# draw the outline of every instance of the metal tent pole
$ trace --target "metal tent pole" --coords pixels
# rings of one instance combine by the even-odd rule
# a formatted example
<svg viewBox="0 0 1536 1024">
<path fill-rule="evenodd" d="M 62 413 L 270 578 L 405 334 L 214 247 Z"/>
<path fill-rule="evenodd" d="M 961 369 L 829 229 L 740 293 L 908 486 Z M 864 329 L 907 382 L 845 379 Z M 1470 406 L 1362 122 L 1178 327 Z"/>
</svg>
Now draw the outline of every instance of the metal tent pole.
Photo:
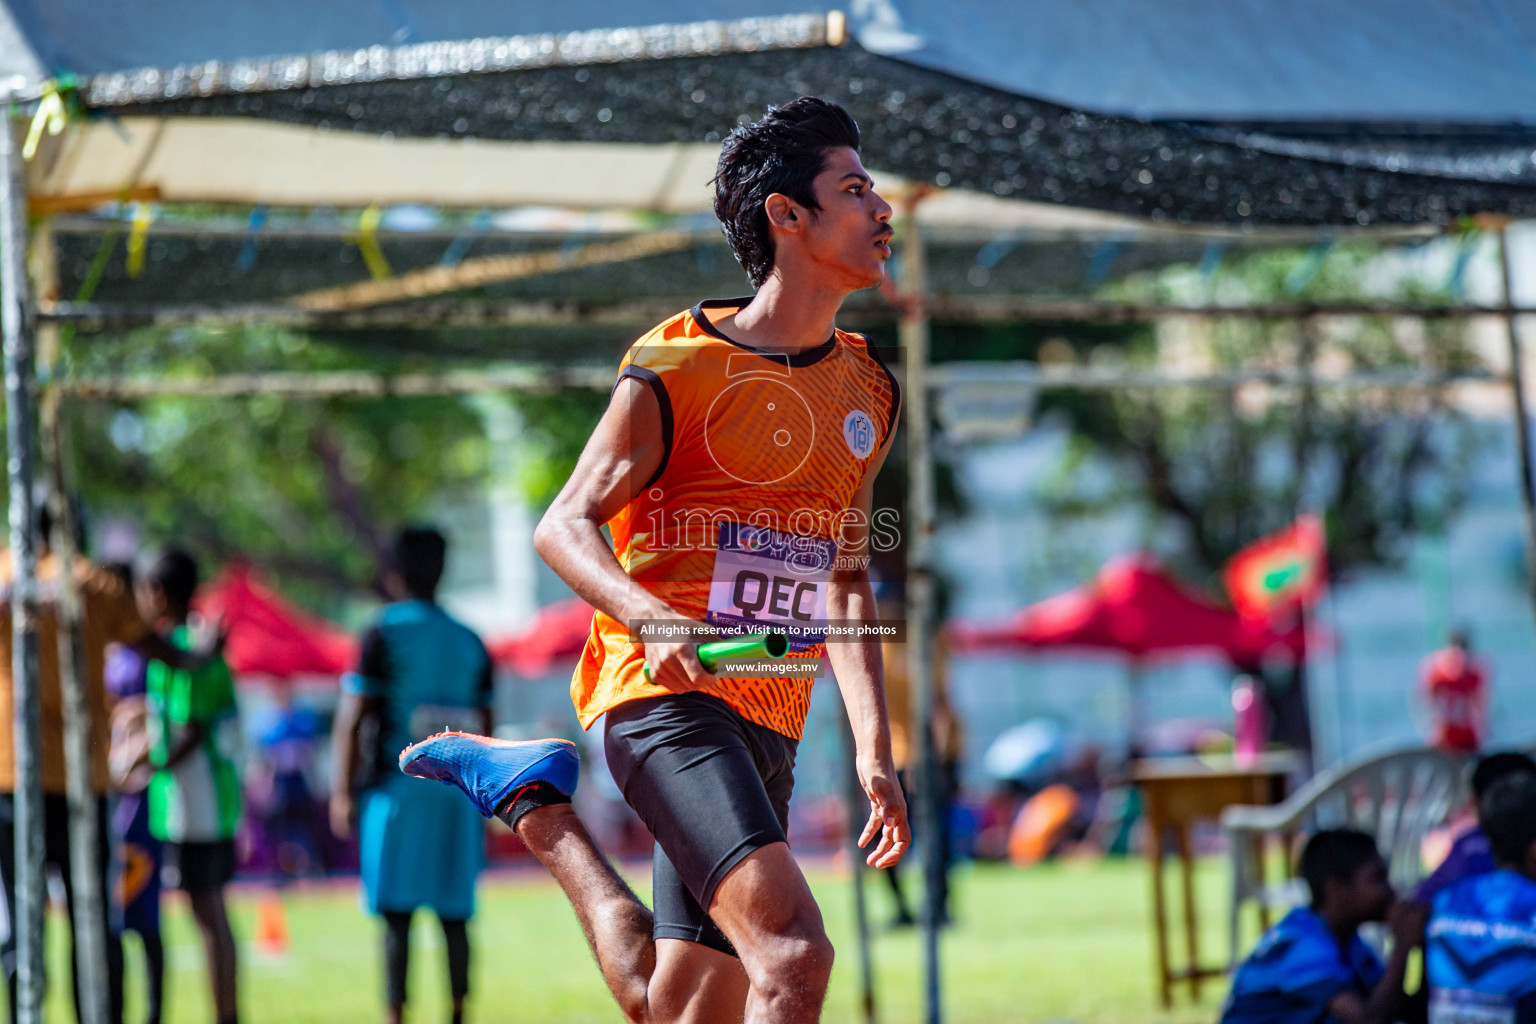
<svg viewBox="0 0 1536 1024">
<path fill-rule="evenodd" d="M 942 1018 L 939 942 L 940 895 L 943 890 L 943 806 L 933 732 L 934 701 L 932 676 L 934 639 L 932 547 L 936 505 L 931 442 L 927 373 L 929 331 L 925 253 L 915 210 L 920 194 L 911 197 L 904 210 L 901 285 L 904 301 L 898 330 L 906 376 L 904 396 L 909 482 L 910 535 L 907 540 L 907 576 L 908 654 L 912 694 L 912 729 L 917 757 L 915 836 L 919 838 L 925 884 L 922 917 L 926 1024 L 939 1024 Z"/>
<path fill-rule="evenodd" d="M 1516 316 L 1511 312 L 1504 315 L 1510 363 L 1510 377 L 1519 463 L 1518 476 L 1525 523 L 1525 561 L 1533 608 L 1536 608 L 1536 481 L 1533 477 L 1530 425 L 1524 389 L 1522 345 Z M 1507 308 L 1511 297 L 1513 278 L 1506 227 L 1498 228 L 1498 237 L 1504 301 Z"/>
<path fill-rule="evenodd" d="M 17 946 L 17 1017 L 21 1024 L 42 1024 L 44 897 L 43 801 L 39 743 L 41 724 L 38 682 L 37 597 L 34 502 L 32 332 L 34 312 L 28 294 L 25 261 L 27 231 L 24 167 L 9 115 L 0 117 L 0 328 L 2 332 L 6 402 L 13 645 L 15 856 L 15 901 L 11 925 Z M 0 95 L 0 105 L 10 98 Z"/>
<path fill-rule="evenodd" d="M 75 964 L 81 1024 L 109 1024 L 108 916 L 104 880 L 98 858 L 100 843 L 91 714 L 84 676 L 83 615 L 77 568 L 75 509 L 70 500 L 66 462 L 69 441 L 62 414 L 62 391 L 56 386 L 48 386 L 40 398 L 39 430 L 52 516 L 50 546 L 56 561 L 60 588 L 57 607 L 58 662 L 64 715 L 64 750 L 66 771 Z M 57 270 L 52 231 L 45 221 L 34 235 L 35 284 L 44 305 L 55 297 Z M 39 379 L 52 383 L 60 369 L 62 338 L 61 324 L 44 322 L 38 329 Z"/>
</svg>

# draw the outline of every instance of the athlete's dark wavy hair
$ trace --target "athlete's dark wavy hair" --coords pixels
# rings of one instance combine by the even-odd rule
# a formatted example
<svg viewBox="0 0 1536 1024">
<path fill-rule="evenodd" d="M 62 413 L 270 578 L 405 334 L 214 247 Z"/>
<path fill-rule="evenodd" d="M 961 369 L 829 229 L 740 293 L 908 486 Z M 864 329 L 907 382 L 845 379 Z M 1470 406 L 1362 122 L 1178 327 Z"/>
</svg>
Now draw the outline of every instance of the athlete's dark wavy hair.
<svg viewBox="0 0 1536 1024">
<path fill-rule="evenodd" d="M 860 148 L 860 131 L 851 116 L 838 104 L 815 97 L 802 97 L 780 107 L 770 107 L 762 119 L 734 130 L 724 141 L 715 176 L 715 212 L 733 252 L 755 288 L 762 285 L 773 267 L 774 249 L 764 204 L 769 195 L 779 193 L 812 210 L 820 209 L 812 190 L 812 181 L 825 167 L 827 149 L 843 147 Z"/>
</svg>

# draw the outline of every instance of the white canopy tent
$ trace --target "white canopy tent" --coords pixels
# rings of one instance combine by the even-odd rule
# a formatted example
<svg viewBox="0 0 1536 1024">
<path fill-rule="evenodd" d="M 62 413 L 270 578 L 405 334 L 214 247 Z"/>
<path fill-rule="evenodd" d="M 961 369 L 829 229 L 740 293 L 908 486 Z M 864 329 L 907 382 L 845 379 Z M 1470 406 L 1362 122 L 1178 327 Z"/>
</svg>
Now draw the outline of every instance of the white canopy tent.
<svg viewBox="0 0 1536 1024">
<path fill-rule="evenodd" d="M 128 118 L 73 123 L 59 136 L 45 138 L 29 171 L 29 195 L 35 211 L 58 212 L 87 208 L 120 199 L 160 202 L 343 208 L 413 204 L 472 209 L 540 206 L 641 211 L 669 214 L 711 214 L 718 144 L 496 141 L 387 137 L 238 118 Z M 925 224 L 940 230 L 1071 232 L 1128 236 L 1157 227 L 1143 218 L 944 188 L 925 200 L 917 213 Z M 880 170 L 874 153 L 877 188 L 896 197 L 911 189 L 912 183 Z"/>
</svg>

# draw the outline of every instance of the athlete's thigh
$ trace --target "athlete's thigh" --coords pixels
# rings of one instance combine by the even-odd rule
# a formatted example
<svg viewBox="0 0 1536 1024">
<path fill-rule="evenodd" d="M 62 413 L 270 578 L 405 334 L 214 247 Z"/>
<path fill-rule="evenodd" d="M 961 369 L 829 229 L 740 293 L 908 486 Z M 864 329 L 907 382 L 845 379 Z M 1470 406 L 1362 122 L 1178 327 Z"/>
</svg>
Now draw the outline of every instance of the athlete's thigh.
<svg viewBox="0 0 1536 1024">
<path fill-rule="evenodd" d="M 785 840 L 784 828 L 745 739 L 740 719 L 718 699 L 700 694 L 679 694 L 633 702 L 610 711 L 604 743 L 609 765 L 626 800 L 649 829 L 684 885 L 702 907 L 708 906 L 721 879 L 752 851 Z"/>
<path fill-rule="evenodd" d="M 748 978 L 739 958 L 694 942 L 662 938 L 656 942 L 657 962 L 648 993 L 648 1001 L 654 1019 L 681 1024 L 735 1024 L 743 1019 L 749 987 Z"/>
<path fill-rule="evenodd" d="M 784 943 L 824 943 L 826 936 L 819 908 L 787 843 L 781 842 L 761 847 L 742 859 L 721 881 L 708 908 L 710 917 L 727 937 L 748 967 L 775 959 Z"/>
</svg>

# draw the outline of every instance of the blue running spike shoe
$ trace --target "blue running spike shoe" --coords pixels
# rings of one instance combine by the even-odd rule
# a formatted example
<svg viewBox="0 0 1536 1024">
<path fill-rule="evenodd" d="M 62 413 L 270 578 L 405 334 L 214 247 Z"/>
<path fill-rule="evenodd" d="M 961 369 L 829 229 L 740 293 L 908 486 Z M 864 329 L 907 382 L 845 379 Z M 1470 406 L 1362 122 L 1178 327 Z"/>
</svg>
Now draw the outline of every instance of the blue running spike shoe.
<svg viewBox="0 0 1536 1024">
<path fill-rule="evenodd" d="M 511 741 L 449 730 L 407 747 L 399 756 L 399 767 L 404 774 L 458 786 L 474 803 L 482 815 L 490 819 L 517 790 L 537 782 L 549 783 L 567 797 L 573 796 L 577 785 L 579 758 L 573 742 L 557 739 Z"/>
</svg>

